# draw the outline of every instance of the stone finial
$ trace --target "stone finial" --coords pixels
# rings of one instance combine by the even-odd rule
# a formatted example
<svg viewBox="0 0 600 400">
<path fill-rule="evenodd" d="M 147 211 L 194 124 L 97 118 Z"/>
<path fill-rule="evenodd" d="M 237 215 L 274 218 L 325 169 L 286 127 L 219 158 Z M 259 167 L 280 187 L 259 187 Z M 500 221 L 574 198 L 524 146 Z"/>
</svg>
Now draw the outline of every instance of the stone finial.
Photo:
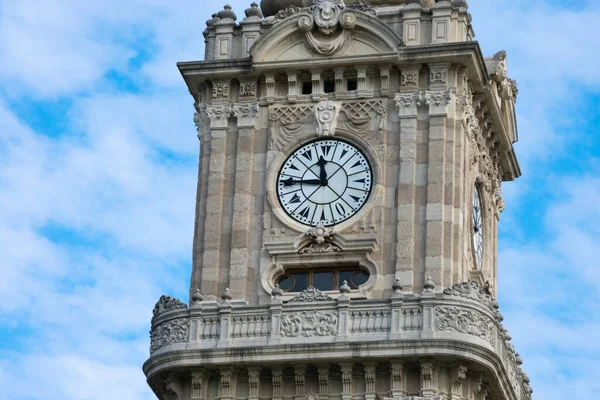
<svg viewBox="0 0 600 400">
<path fill-rule="evenodd" d="M 198 303 L 202 301 L 203 301 L 203 297 L 200 291 L 201 290 L 197 288 L 193 294 L 191 298 L 193 303 Z"/>
<path fill-rule="evenodd" d="M 236 15 L 233 11 L 231 6 L 227 3 L 224 7 L 224 9 L 218 12 L 218 17 L 221 19 L 230 19 L 234 21 L 238 19 Z"/>
<path fill-rule="evenodd" d="M 512 339 L 512 337 L 508 330 L 504 329 L 504 337 L 506 341 L 511 341 Z"/>
<path fill-rule="evenodd" d="M 452 0 L 452 6 L 457 7 L 461 7 L 466 9 L 469 7 L 468 4 L 467 0 Z"/>
<path fill-rule="evenodd" d="M 430 276 L 429 276 L 426 281 L 424 285 L 424 289 L 427 291 L 433 291 L 435 288 L 435 284 Z"/>
<path fill-rule="evenodd" d="M 210 27 L 214 25 L 218 20 L 218 15 L 217 13 L 213 13 L 212 16 L 212 18 L 206 21 L 207 28 L 208 27 Z"/>
<path fill-rule="evenodd" d="M 396 297 L 402 293 L 403 287 L 400 283 L 400 279 L 398 278 L 396 278 L 394 284 L 393 283 L 392 288 L 394 291 L 394 297 Z"/>
<path fill-rule="evenodd" d="M 347 295 L 350 293 L 351 289 L 348 284 L 347 281 L 344 281 L 342 285 L 340 286 L 339 290 L 342 295 Z"/>
<path fill-rule="evenodd" d="M 281 289 L 280 288 L 278 284 L 272 289 L 271 294 L 274 298 L 278 298 L 282 296 L 283 294 L 283 290 Z"/>
<path fill-rule="evenodd" d="M 221 297 L 224 301 L 229 301 L 233 298 L 229 288 L 227 287 L 223 293 Z"/>
<path fill-rule="evenodd" d="M 523 363 L 523 361 L 519 353 L 516 353 L 515 356 L 516 362 L 518 365 L 522 365 Z"/>
<path fill-rule="evenodd" d="M 246 9 L 245 12 L 246 17 L 248 18 L 252 17 L 263 18 L 263 14 L 261 10 L 256 2 L 252 2 L 250 8 Z"/>
</svg>

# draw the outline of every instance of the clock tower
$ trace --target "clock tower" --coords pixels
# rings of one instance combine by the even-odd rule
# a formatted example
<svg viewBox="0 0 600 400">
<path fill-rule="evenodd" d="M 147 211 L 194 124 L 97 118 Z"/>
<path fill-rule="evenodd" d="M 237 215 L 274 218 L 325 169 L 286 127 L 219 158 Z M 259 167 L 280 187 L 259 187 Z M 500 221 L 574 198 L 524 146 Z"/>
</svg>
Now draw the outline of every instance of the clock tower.
<svg viewBox="0 0 600 400">
<path fill-rule="evenodd" d="M 512 145 L 518 140 L 515 113 L 517 83 L 508 78 L 506 52 L 485 58 L 476 41 L 466 0 L 439 1 L 427 0 L 267 0 L 250 5 L 241 22 L 228 4 L 207 22 L 205 60 L 177 64 L 194 100 L 200 152 L 190 297 L 188 304 L 164 295 L 156 304 L 152 320 L 150 356 L 143 369 L 158 399 L 345 400 L 356 399 L 531 400 L 529 381 L 502 322 L 497 301 L 497 232 L 503 207 L 502 184 L 521 175 Z"/>
</svg>

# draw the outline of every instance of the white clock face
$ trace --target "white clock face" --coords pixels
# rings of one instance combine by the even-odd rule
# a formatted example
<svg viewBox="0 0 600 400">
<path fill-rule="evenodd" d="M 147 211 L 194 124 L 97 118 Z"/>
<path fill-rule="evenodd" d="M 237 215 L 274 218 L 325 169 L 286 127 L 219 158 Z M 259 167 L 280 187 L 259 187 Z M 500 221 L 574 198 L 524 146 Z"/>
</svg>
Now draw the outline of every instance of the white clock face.
<svg viewBox="0 0 600 400">
<path fill-rule="evenodd" d="M 482 210 L 480 196 L 477 187 L 475 187 L 473 193 L 472 217 L 473 239 L 473 244 L 477 267 L 480 271 L 482 269 L 483 253 L 484 236 L 483 235 L 483 227 Z"/>
<path fill-rule="evenodd" d="M 277 192 L 279 201 L 282 207 L 291 218 L 305 225 L 314 226 L 321 222 L 326 226 L 332 226 L 347 220 L 356 214 L 366 202 L 371 192 L 372 184 L 372 169 L 367 159 L 359 149 L 350 143 L 339 140 L 326 139 L 311 142 L 299 148 L 287 159 L 281 168 L 277 180 Z"/>
</svg>

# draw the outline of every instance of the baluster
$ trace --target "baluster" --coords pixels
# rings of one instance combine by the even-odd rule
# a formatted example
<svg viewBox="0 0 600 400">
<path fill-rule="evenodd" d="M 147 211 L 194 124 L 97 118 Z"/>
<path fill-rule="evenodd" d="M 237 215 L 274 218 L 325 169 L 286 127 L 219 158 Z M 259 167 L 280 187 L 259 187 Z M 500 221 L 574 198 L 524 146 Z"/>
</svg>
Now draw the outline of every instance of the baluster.
<svg viewBox="0 0 600 400">
<path fill-rule="evenodd" d="M 374 328 L 375 332 L 380 332 L 381 330 L 381 315 L 382 313 L 378 311 L 375 315 L 375 326 Z"/>
<path fill-rule="evenodd" d="M 248 318 L 249 317 L 245 316 L 243 317 L 242 318 L 242 323 L 241 332 L 240 336 L 244 338 L 248 336 Z"/>
<path fill-rule="evenodd" d="M 251 316 L 249 319 L 247 333 L 247 337 L 252 337 L 254 336 L 255 322 L 255 316 Z"/>
<path fill-rule="evenodd" d="M 364 332 L 367 330 L 368 318 L 368 313 L 359 312 L 360 317 L 361 315 L 360 332 Z"/>
</svg>

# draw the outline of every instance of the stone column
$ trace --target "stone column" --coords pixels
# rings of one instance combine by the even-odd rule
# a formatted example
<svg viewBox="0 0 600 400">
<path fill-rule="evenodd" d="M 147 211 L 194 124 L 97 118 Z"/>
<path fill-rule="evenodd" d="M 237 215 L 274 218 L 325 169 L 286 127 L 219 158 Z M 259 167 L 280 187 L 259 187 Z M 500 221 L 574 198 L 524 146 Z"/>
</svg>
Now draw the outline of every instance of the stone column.
<svg viewBox="0 0 600 400">
<path fill-rule="evenodd" d="M 260 388 L 260 383 L 261 367 L 247 367 L 248 375 L 248 381 L 249 389 L 248 400 L 259 400 Z"/>
<path fill-rule="evenodd" d="M 206 196 L 206 207 L 203 234 L 203 254 L 201 267 L 202 271 L 201 294 L 218 296 L 221 261 L 221 242 L 225 169 L 226 157 L 226 143 L 229 119 L 231 115 L 231 106 L 227 102 L 208 105 L 206 110 L 210 121 L 210 152 Z M 226 94 L 229 98 L 229 83 L 214 83 L 213 92 L 213 98 L 222 98 Z"/>
<path fill-rule="evenodd" d="M 282 367 L 278 366 L 273 366 L 275 367 L 271 367 L 272 375 L 272 400 L 282 400 L 283 390 L 283 374 Z"/>
<path fill-rule="evenodd" d="M 205 400 L 206 398 L 207 380 L 207 376 L 205 372 L 201 370 L 202 371 L 196 371 L 191 373 L 191 391 L 190 400 Z"/>
<path fill-rule="evenodd" d="M 448 132 L 447 125 L 448 108 L 453 98 L 451 90 L 441 90 L 443 78 L 436 79 L 439 75 L 435 72 L 434 79 L 430 78 L 431 90 L 425 91 L 425 99 L 429 109 L 429 130 L 428 153 L 426 226 L 426 245 L 425 276 L 431 276 L 435 284 L 443 288 L 445 261 L 452 259 L 448 254 L 448 249 L 451 249 L 451 240 L 446 231 L 446 221 L 452 222 L 452 207 L 447 205 L 448 201 L 446 194 L 446 184 L 452 185 L 452 181 L 448 182 L 447 170 L 452 168 L 447 151 L 447 142 L 454 141 L 451 137 L 452 132 Z M 452 145 L 448 143 L 448 149 L 453 149 Z M 436 71 L 437 66 L 430 69 Z M 452 199 L 452 192 L 450 192 L 450 199 Z M 448 71 L 446 70 L 446 83 Z"/>
<path fill-rule="evenodd" d="M 390 382 L 391 394 L 394 399 L 399 399 L 404 397 L 406 393 L 405 386 L 406 378 L 405 376 L 406 372 L 403 363 L 398 361 L 391 361 L 390 378 Z"/>
<path fill-rule="evenodd" d="M 319 397 L 318 395 L 319 400 L 329 400 L 329 370 L 330 368 L 328 364 L 325 365 L 318 365 L 317 368 L 318 373 L 319 393 Z"/>
<path fill-rule="evenodd" d="M 255 186 L 253 178 L 255 124 L 259 109 L 258 103 L 253 102 L 234 104 L 233 111 L 237 119 L 238 135 L 235 174 L 235 186 L 233 204 L 232 235 L 230 258 L 229 287 L 236 298 L 246 298 L 246 286 L 248 282 L 254 282 L 249 275 L 248 270 L 251 260 L 251 238 L 259 233 L 250 225 L 250 218 L 254 212 L 254 204 Z M 254 90 L 250 90 L 250 94 L 256 95 L 256 86 Z M 242 82 L 242 87 L 247 86 Z"/>
<path fill-rule="evenodd" d="M 376 363 L 364 363 L 365 377 L 365 400 L 375 400 L 376 396 L 377 396 L 375 384 L 376 384 Z"/>
<path fill-rule="evenodd" d="M 295 382 L 295 400 L 305 400 L 305 383 L 306 369 L 306 365 L 302 364 L 294 366 Z"/>
<path fill-rule="evenodd" d="M 399 178 L 396 196 L 397 200 L 397 216 L 398 222 L 396 240 L 396 269 L 395 274 L 401 286 L 410 292 L 416 283 L 414 274 L 418 259 L 418 255 L 415 251 L 418 244 L 414 242 L 416 235 L 417 201 L 416 196 L 418 188 L 422 188 L 425 183 L 420 177 L 418 161 L 424 162 L 426 160 L 418 160 L 417 130 L 418 126 L 418 110 L 423 101 L 419 89 L 419 73 L 421 65 L 403 69 L 401 73 L 401 93 L 397 94 L 395 98 L 399 111 L 400 125 L 400 141 Z"/>
<path fill-rule="evenodd" d="M 340 363 L 342 374 L 342 391 L 341 395 L 343 400 L 352 400 L 353 392 L 353 384 L 352 386 L 353 378 L 353 363 Z"/>
<path fill-rule="evenodd" d="M 467 376 L 467 367 L 464 365 L 458 364 L 453 366 L 451 370 L 451 389 L 450 400 L 463 400 L 463 383 Z"/>
</svg>

